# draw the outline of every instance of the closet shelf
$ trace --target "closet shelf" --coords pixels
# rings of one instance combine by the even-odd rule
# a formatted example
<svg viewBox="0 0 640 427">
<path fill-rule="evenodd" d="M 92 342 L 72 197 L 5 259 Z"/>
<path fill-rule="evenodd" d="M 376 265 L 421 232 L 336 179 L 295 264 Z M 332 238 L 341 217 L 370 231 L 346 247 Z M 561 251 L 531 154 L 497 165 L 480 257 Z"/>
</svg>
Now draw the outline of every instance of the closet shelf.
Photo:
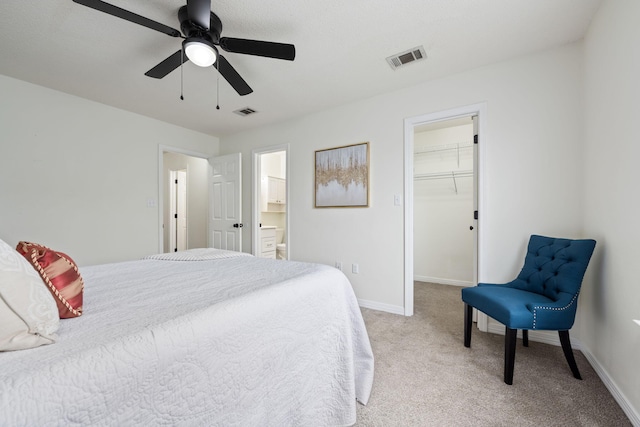
<svg viewBox="0 0 640 427">
<path fill-rule="evenodd" d="M 448 144 L 434 145 L 417 150 L 413 151 L 415 155 L 427 154 L 440 152 L 447 151 L 452 151 L 462 149 L 468 149 L 473 147 L 473 144 L 470 142 L 464 142 L 460 143 L 452 143 Z"/>
<path fill-rule="evenodd" d="M 473 144 L 469 142 L 465 142 L 461 143 L 454 143 L 430 146 L 425 148 L 414 151 L 414 156 L 419 156 L 431 154 L 440 153 L 451 152 L 456 154 L 457 160 L 457 167 L 460 168 L 460 155 L 462 150 L 471 149 L 473 148 Z"/>
</svg>

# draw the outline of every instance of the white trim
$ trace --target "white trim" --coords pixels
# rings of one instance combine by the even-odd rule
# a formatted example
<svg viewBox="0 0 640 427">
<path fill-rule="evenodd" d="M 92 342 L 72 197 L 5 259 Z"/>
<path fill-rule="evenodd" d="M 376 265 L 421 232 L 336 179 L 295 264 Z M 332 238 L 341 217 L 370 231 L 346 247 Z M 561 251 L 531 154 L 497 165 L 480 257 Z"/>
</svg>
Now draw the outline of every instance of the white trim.
<svg viewBox="0 0 640 427">
<path fill-rule="evenodd" d="M 368 300 L 358 299 L 358 303 L 360 307 L 385 312 L 391 313 L 393 314 L 404 315 L 404 307 L 372 301 Z"/>
<path fill-rule="evenodd" d="M 164 253 L 164 235 L 163 230 L 164 214 L 163 191 L 164 186 L 163 171 L 164 167 L 163 162 L 163 155 L 165 152 L 176 153 L 198 158 L 209 159 L 209 155 L 202 153 L 175 147 L 159 144 L 158 147 L 158 201 L 157 205 L 158 213 L 158 253 Z"/>
<path fill-rule="evenodd" d="M 442 278 L 432 277 L 428 276 L 414 275 L 414 281 L 433 283 L 445 285 L 450 285 L 454 286 L 467 287 L 474 286 L 474 283 L 470 281 L 459 280 Z"/>
<path fill-rule="evenodd" d="M 414 222 L 413 213 L 413 199 L 414 195 L 413 184 L 413 166 L 414 128 L 419 125 L 458 118 L 478 115 L 479 142 L 478 151 L 478 170 L 474 171 L 478 181 L 478 209 L 480 213 L 477 230 L 478 240 L 478 247 L 474 253 L 478 256 L 477 265 L 478 271 L 474 274 L 479 280 L 482 263 L 480 258 L 483 252 L 482 247 L 482 229 L 481 224 L 484 220 L 485 213 L 482 190 L 484 181 L 483 174 L 484 169 L 483 163 L 486 141 L 486 103 L 480 103 L 404 119 L 404 238 L 404 316 L 413 316 L 414 306 L 414 291 L 413 287 L 414 277 L 414 261 L 413 252 L 414 248 L 413 227 Z M 479 313 L 478 326 L 481 330 L 486 330 L 486 315 Z"/>
<path fill-rule="evenodd" d="M 578 340 L 571 338 L 572 349 L 581 351 L 589 363 L 610 393 L 634 426 L 640 426 L 640 414 L 634 408 L 632 403 L 624 394 L 606 370 L 600 363 L 596 357 Z M 529 340 L 557 346 L 561 346 L 557 331 L 529 330 Z M 491 322 L 487 332 L 503 335 L 505 332 L 504 325 L 495 322 Z M 520 329 L 517 336 L 521 337 Z M 564 363 L 564 359 L 560 362 Z"/>
<path fill-rule="evenodd" d="M 285 242 L 287 250 L 287 259 L 291 259 L 290 233 L 290 181 L 290 145 L 287 143 L 252 150 L 252 172 L 251 189 L 252 211 L 252 252 L 255 256 L 258 252 L 259 238 L 259 217 L 260 201 L 259 197 L 261 189 L 261 182 L 260 184 L 261 175 L 259 159 L 260 155 L 285 151 L 286 171 L 286 178 L 285 185 L 286 189 L 285 234 Z"/>
<path fill-rule="evenodd" d="M 636 426 L 640 426 L 640 414 L 634 407 L 632 403 L 621 390 L 603 366 L 599 362 L 597 358 L 587 349 L 582 346 L 580 342 L 576 347 L 580 350 L 588 361 L 620 407 L 629 419 L 632 425 Z"/>
</svg>

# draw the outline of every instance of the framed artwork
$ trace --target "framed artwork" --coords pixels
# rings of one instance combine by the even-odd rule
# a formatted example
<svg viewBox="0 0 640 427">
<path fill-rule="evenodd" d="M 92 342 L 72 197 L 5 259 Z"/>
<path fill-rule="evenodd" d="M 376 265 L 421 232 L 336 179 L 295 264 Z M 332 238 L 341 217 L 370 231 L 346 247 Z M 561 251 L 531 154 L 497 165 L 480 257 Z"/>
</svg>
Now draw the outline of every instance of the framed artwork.
<svg viewBox="0 0 640 427">
<path fill-rule="evenodd" d="M 364 142 L 357 144 L 315 151 L 315 208 L 336 207 L 369 207 L 369 142 Z"/>
</svg>

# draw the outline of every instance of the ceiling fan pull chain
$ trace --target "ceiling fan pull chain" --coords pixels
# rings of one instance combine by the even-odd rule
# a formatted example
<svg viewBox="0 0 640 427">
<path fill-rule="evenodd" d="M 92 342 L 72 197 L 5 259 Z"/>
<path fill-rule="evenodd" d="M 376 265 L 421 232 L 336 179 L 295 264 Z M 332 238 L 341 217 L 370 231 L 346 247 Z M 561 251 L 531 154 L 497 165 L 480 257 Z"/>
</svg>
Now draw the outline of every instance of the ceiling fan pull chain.
<svg viewBox="0 0 640 427">
<path fill-rule="evenodd" d="M 183 93 L 183 72 L 184 54 L 184 50 L 181 50 L 181 62 L 180 66 L 181 78 L 180 80 L 181 84 L 181 92 L 180 99 L 183 100 L 184 100 Z"/>
<path fill-rule="evenodd" d="M 219 81 L 220 77 L 219 66 L 219 61 L 220 60 L 216 61 L 217 77 L 216 86 L 217 102 L 216 109 L 218 110 L 220 109 L 219 102 Z"/>
</svg>

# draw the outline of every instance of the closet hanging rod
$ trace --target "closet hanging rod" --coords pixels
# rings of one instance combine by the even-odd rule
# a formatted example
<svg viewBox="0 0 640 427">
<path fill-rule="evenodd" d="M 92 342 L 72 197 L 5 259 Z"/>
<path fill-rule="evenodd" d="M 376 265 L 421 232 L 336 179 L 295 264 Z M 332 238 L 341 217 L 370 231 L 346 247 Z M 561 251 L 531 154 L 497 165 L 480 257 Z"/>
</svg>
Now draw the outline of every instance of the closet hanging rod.
<svg viewBox="0 0 640 427">
<path fill-rule="evenodd" d="M 468 177 L 473 177 L 473 171 L 469 170 L 463 171 L 454 171 L 433 173 L 415 174 L 414 176 L 414 180 L 425 180 L 442 179 L 446 179 Z"/>
</svg>

